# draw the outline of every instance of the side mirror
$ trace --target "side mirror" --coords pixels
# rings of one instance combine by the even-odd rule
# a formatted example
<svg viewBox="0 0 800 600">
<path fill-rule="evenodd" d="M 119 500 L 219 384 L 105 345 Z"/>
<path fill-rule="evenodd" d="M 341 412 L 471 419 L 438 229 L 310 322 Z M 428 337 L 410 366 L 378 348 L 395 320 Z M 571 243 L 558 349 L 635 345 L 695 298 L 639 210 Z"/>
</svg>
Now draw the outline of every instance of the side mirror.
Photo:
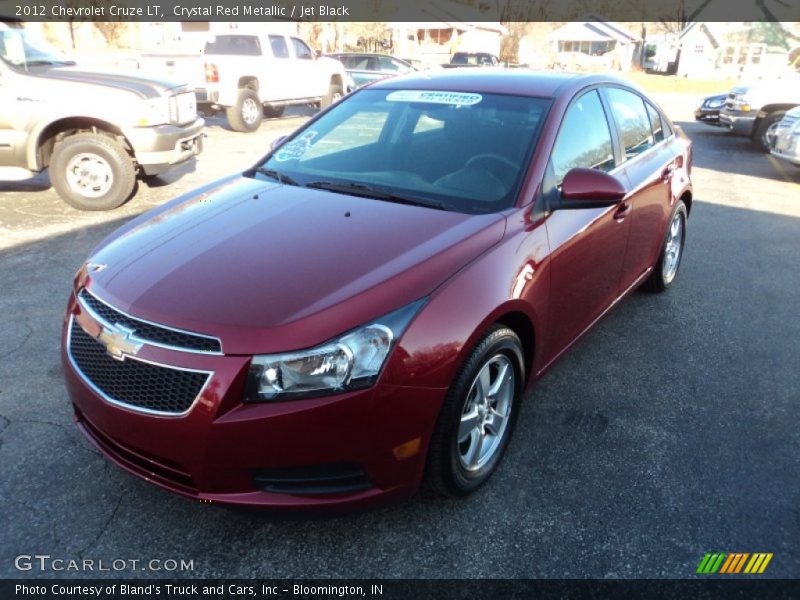
<svg viewBox="0 0 800 600">
<path fill-rule="evenodd" d="M 285 140 L 286 140 L 288 136 L 283 135 L 285 136 L 280 136 L 272 141 L 271 146 L 270 144 L 270 149 L 273 150 L 282 145 Z"/>
<path fill-rule="evenodd" d="M 584 168 L 574 168 L 567 173 L 561 185 L 560 197 L 555 206 L 551 206 L 551 210 L 556 208 L 561 209 L 596 208 L 617 204 L 627 193 L 625 186 L 615 177 L 599 170 Z"/>
</svg>

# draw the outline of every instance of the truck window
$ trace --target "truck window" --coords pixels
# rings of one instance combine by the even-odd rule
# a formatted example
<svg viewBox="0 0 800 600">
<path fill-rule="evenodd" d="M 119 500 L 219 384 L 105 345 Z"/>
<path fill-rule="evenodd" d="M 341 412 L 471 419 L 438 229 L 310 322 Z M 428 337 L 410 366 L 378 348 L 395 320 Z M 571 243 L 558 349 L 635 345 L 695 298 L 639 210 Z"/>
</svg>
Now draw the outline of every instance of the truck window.
<svg viewBox="0 0 800 600">
<path fill-rule="evenodd" d="M 276 35 L 269 35 L 269 40 L 271 45 L 272 53 L 275 58 L 289 58 L 289 51 L 284 37 Z"/>
<path fill-rule="evenodd" d="M 310 49 L 303 41 L 297 38 L 292 37 L 291 40 L 292 44 L 295 54 L 298 59 L 313 60 L 314 56 L 313 52 Z"/>
<path fill-rule="evenodd" d="M 217 35 L 214 40 L 207 43 L 205 47 L 205 53 L 213 55 L 230 55 L 261 56 L 262 52 L 259 40 L 257 36 L 245 35 Z"/>
</svg>

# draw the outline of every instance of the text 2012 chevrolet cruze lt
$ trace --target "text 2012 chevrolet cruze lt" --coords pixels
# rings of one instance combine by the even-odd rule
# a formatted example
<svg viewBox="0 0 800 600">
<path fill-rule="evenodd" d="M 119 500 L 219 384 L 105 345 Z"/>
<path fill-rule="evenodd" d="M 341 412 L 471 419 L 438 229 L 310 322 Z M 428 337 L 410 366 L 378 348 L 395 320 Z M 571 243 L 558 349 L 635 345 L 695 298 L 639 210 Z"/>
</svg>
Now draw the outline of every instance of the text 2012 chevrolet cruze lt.
<svg viewBox="0 0 800 600">
<path fill-rule="evenodd" d="M 356 506 L 412 493 L 424 478 L 443 494 L 464 495 L 484 483 L 495 470 L 510 439 L 524 390 L 621 298 L 640 285 L 661 292 L 673 282 L 681 260 L 692 195 L 690 142 L 645 95 L 623 82 L 605 77 L 466 70 L 388 79 L 350 95 L 282 141 L 253 169 L 208 185 L 129 222 L 98 246 L 77 275 L 64 322 L 63 353 L 67 385 L 80 429 L 109 459 L 132 473 L 175 492 L 206 501 L 277 507 Z"/>
</svg>

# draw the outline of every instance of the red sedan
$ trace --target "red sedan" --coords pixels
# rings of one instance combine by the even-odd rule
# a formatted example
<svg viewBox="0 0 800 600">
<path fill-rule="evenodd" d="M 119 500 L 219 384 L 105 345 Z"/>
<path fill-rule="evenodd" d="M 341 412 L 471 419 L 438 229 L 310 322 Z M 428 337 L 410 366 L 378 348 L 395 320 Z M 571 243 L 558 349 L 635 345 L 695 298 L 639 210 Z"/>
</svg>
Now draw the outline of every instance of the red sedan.
<svg viewBox="0 0 800 600">
<path fill-rule="evenodd" d="M 353 93 L 280 142 L 254 168 L 206 186 L 129 222 L 101 243 L 78 273 L 63 324 L 63 357 L 67 385 L 80 429 L 99 450 L 121 467 L 164 488 L 201 501 L 276 507 L 358 506 L 413 493 L 424 479 L 444 495 L 463 496 L 484 484 L 498 466 L 512 434 L 524 391 L 618 301 L 640 286 L 659 293 L 672 285 L 681 261 L 692 198 L 690 142 L 646 95 L 622 80 L 599 76 L 461 70 L 393 78 Z"/>
</svg>

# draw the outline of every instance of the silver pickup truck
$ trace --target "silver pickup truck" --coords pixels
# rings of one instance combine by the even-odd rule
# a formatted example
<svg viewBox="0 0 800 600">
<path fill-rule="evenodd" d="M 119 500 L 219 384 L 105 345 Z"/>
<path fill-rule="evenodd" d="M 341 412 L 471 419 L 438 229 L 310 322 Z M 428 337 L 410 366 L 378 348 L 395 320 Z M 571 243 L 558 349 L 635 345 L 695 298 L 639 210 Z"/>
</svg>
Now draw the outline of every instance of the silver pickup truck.
<svg viewBox="0 0 800 600">
<path fill-rule="evenodd" d="M 25 29 L 0 22 L 0 167 L 19 167 L 35 173 L 48 169 L 51 182 L 60 196 L 69 204 L 82 210 L 107 210 L 121 205 L 133 195 L 137 178 L 156 176 L 190 159 L 201 151 L 204 122 L 197 114 L 196 99 L 192 87 L 141 77 L 79 70 L 74 63 L 39 39 L 32 38 Z"/>
</svg>

